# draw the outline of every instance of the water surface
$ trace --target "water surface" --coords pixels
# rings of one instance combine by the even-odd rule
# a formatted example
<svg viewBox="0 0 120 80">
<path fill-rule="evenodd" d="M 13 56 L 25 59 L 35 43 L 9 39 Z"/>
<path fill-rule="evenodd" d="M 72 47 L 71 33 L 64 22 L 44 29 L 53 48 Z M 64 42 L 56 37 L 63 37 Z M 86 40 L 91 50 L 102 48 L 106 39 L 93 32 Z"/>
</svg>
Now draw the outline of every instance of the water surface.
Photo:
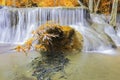
<svg viewBox="0 0 120 80">
<path fill-rule="evenodd" d="M 117 49 L 113 51 L 109 51 L 104 53 L 90 52 L 92 53 L 78 53 L 72 54 L 68 56 L 66 56 L 70 59 L 70 63 L 65 67 L 65 69 L 64 73 L 57 73 L 51 78 L 54 80 L 120 80 L 120 70 L 119 72 L 120 66 L 120 48 Z M 31 80 L 35 80 L 35 78 L 31 76 L 32 71 L 31 73 L 29 66 L 28 66 L 30 62 L 37 54 L 38 53 L 33 52 L 27 55 L 26 57 L 26 55 L 22 53 L 18 53 L 14 52 L 13 53 L 5 54 L 6 53 L 0 54 L 0 80 Z M 64 74 L 65 76 L 63 79 L 60 74 Z"/>
</svg>

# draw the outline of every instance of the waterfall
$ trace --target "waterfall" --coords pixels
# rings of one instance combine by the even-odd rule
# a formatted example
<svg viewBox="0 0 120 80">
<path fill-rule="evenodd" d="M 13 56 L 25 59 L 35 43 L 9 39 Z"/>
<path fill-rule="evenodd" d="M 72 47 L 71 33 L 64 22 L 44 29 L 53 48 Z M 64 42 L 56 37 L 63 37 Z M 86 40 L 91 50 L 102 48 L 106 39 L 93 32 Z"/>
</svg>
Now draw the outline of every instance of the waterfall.
<svg viewBox="0 0 120 80">
<path fill-rule="evenodd" d="M 0 9 L 0 33 L 1 31 L 0 38 L 0 43 L 11 43 L 9 44 L 21 43 L 25 42 L 28 38 L 32 36 L 31 32 L 37 28 L 39 26 L 47 22 L 48 21 L 52 21 L 61 25 L 69 25 L 78 31 L 82 34 L 84 40 L 83 51 L 95 51 L 109 49 L 117 46 L 114 44 L 120 44 L 120 40 L 115 31 L 111 26 L 106 23 L 107 22 L 103 16 L 102 19 L 98 16 L 94 16 L 89 14 L 88 10 L 81 8 L 72 8 L 52 7 L 44 8 L 46 7 L 40 8 L 14 8 L 6 7 Z M 91 15 L 91 19 L 90 17 Z"/>
<path fill-rule="evenodd" d="M 115 48 L 117 44 L 118 47 L 120 44 L 120 38 L 117 34 L 115 30 L 114 30 L 112 26 L 107 23 L 108 21 L 105 17 L 104 15 L 91 14 L 91 22 L 92 20 L 91 24 L 87 25 L 82 25 L 84 24 L 79 23 L 75 25 L 71 25 L 71 27 L 72 27 L 79 31 L 82 35 L 84 39 L 84 43 L 83 47 L 84 45 L 83 51 L 101 51 L 113 48 Z"/>
<path fill-rule="evenodd" d="M 95 29 L 97 29 L 102 33 L 107 34 L 114 42 L 118 47 L 120 44 L 120 38 L 117 33 L 116 29 L 113 28 L 113 25 L 112 27 L 109 23 L 108 25 L 109 19 L 108 20 L 109 16 L 108 15 L 108 19 L 105 15 L 99 15 L 95 14 L 97 15 L 91 15 L 92 20 L 95 25 L 92 27 L 96 28 L 94 26 L 98 27 Z M 118 27 L 117 26 L 117 28 L 118 28 Z M 100 31 L 100 29 L 101 29 L 101 30 Z M 119 31 L 118 30 L 118 32 L 119 32 Z"/>
<path fill-rule="evenodd" d="M 87 10 L 85 10 L 81 8 L 54 8 L 50 7 L 52 8 L 4 8 L 0 9 L 0 33 L 1 31 L 0 38 L 0 43 L 22 43 L 30 37 L 31 35 L 32 30 L 36 29 L 36 28 L 42 24 L 46 23 L 48 21 L 52 21 L 56 23 L 59 23 L 61 25 L 66 25 L 75 24 L 79 22 L 84 23 L 85 19 L 86 16 L 82 16 L 87 14 Z"/>
<path fill-rule="evenodd" d="M 102 31 L 98 32 L 97 30 L 101 29 L 99 27 L 96 31 L 94 28 L 92 28 L 92 26 L 85 27 L 87 26 L 85 26 L 80 23 L 76 25 L 71 25 L 71 27 L 72 27 L 79 31 L 82 35 L 84 40 L 83 51 L 101 51 L 109 49 L 116 47 L 114 43 L 109 36 L 105 33 L 102 33 L 105 31 Z"/>
</svg>

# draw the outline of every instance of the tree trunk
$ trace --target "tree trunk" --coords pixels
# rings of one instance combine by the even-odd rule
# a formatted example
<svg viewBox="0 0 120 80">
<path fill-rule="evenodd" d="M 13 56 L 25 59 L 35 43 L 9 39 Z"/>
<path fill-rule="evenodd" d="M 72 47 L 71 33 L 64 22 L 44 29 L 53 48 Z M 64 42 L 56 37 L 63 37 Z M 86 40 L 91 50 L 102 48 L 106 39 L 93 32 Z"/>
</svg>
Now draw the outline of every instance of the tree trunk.
<svg viewBox="0 0 120 80">
<path fill-rule="evenodd" d="M 111 25 L 115 28 L 116 27 L 116 23 L 117 13 L 118 1 L 119 0 L 114 0 L 113 2 L 111 15 L 110 22 Z"/>
<path fill-rule="evenodd" d="M 98 0 L 96 5 L 95 8 L 95 12 L 94 10 L 95 14 L 98 10 L 98 6 L 99 8 L 100 2 L 102 0 Z"/>
<path fill-rule="evenodd" d="M 94 0 L 89 0 L 89 9 L 92 14 L 93 10 Z"/>
<path fill-rule="evenodd" d="M 84 1 L 78 0 L 78 4 L 79 2 L 80 6 L 85 7 L 85 4 L 84 6 L 82 2 Z"/>
</svg>

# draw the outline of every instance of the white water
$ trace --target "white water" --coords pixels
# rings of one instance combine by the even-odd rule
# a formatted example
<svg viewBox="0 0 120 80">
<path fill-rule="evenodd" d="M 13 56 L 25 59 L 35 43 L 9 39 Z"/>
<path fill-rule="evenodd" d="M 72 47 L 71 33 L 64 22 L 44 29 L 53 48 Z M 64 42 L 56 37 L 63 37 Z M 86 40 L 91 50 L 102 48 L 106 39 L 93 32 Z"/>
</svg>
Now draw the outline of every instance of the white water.
<svg viewBox="0 0 120 80">
<path fill-rule="evenodd" d="M 61 25 L 70 25 L 77 30 L 83 35 L 84 41 L 84 46 L 83 51 L 99 51 L 109 49 L 115 47 L 115 44 L 113 43 L 116 43 L 116 45 L 120 44 L 120 40 L 115 31 L 112 27 L 106 23 L 105 18 L 103 18 L 103 19 L 98 16 L 93 16 L 91 15 L 92 18 L 90 20 L 90 16 L 88 11 L 84 9 L 80 8 L 62 8 L 58 7 L 60 8 L 18 8 L 4 8 L 0 9 L 0 43 L 6 43 L 15 44 L 22 43 L 30 37 L 31 35 L 32 30 L 36 29 L 36 28 L 42 24 L 46 23 L 46 21 L 52 21 Z"/>
<path fill-rule="evenodd" d="M 120 28 L 117 26 L 118 27 L 115 29 L 113 28 L 114 27 L 108 24 L 109 20 L 109 17 L 108 17 L 104 15 L 93 15 L 92 13 L 91 17 L 93 22 L 98 24 L 98 26 L 102 28 L 101 33 L 103 31 L 105 33 L 110 37 L 111 37 L 111 38 L 115 43 L 118 47 L 120 44 L 120 36 L 118 36 L 117 32 L 118 32 L 120 32 L 120 31 L 118 31 L 118 29 L 117 28 Z"/>
<path fill-rule="evenodd" d="M 104 34 L 97 32 L 94 28 L 93 30 L 92 26 L 88 27 L 86 27 L 82 25 L 80 23 L 76 25 L 72 25 L 72 27 L 73 27 L 81 33 L 84 39 L 84 46 L 83 51 L 99 51 L 103 50 L 101 51 L 109 49 L 113 47 L 115 47 L 115 45 L 113 41 L 107 36 L 108 35 L 104 33 Z"/>
<path fill-rule="evenodd" d="M 52 21 L 56 23 L 58 23 L 62 25 L 67 25 L 74 24 L 80 22 L 82 22 L 83 24 L 84 18 L 83 13 L 85 13 L 85 10 L 84 10 L 80 8 L 73 9 L 67 8 L 69 9 L 59 8 L 25 8 L 21 9 L 15 8 L 2 8 L 4 9 L 0 9 L 0 34 L 1 32 L 0 37 L 0 42 L 3 43 L 21 43 L 23 42 L 31 36 L 30 33 L 31 35 L 32 30 L 36 29 L 36 28 L 42 24 L 46 23 L 48 21 Z"/>
<path fill-rule="evenodd" d="M 83 35 L 84 41 L 84 46 L 83 50 L 86 51 L 100 51 L 100 52 L 105 50 L 109 50 L 110 49 L 115 48 L 115 47 L 120 45 L 120 38 L 117 34 L 117 33 L 113 28 L 112 26 L 107 23 L 108 21 L 106 17 L 102 15 L 91 14 L 91 19 L 92 23 L 88 25 L 84 25 L 80 23 L 79 23 L 75 25 L 70 25 L 77 30 Z"/>
</svg>

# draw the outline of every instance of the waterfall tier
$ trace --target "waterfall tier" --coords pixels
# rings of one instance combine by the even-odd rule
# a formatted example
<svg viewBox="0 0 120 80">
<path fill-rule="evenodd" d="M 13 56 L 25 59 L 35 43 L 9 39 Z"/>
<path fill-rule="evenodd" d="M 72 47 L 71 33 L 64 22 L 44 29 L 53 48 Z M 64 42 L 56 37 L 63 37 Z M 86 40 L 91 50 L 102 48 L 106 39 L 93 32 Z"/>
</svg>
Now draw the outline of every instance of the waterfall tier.
<svg viewBox="0 0 120 80">
<path fill-rule="evenodd" d="M 0 42 L 3 43 L 21 43 L 23 42 L 31 36 L 30 33 L 31 35 L 32 30 L 36 29 L 36 28 L 42 24 L 46 23 L 48 21 L 52 21 L 56 23 L 59 23 L 61 25 L 68 25 L 75 24 L 79 22 L 84 23 L 85 20 L 86 22 L 86 15 L 90 16 L 89 15 L 87 11 L 87 10 L 80 8 L 63 8 L 57 7 L 59 8 L 54 8 L 50 7 L 52 8 L 4 8 L 0 9 L 0 33 L 1 31 L 0 38 Z"/>
<path fill-rule="evenodd" d="M 58 7 L 52 8 L 54 7 L 44 8 L 12 8 L 4 7 L 0 9 L 0 33 L 1 31 L 0 38 L 0 43 L 7 43 L 13 44 L 17 43 L 22 43 L 32 36 L 31 33 L 34 30 L 39 26 L 47 22 L 48 21 L 52 21 L 61 25 L 69 25 L 81 33 L 84 39 L 84 49 L 82 50 L 86 51 L 101 50 L 108 49 L 114 47 L 115 47 L 115 42 L 116 44 L 120 43 L 119 38 L 116 34 L 115 30 L 109 25 L 104 21 L 104 17 L 102 20 L 100 16 L 92 16 L 92 14 L 90 19 L 90 15 L 89 12 L 87 9 L 79 8 L 80 7 L 74 8 L 66 8 Z"/>
</svg>

